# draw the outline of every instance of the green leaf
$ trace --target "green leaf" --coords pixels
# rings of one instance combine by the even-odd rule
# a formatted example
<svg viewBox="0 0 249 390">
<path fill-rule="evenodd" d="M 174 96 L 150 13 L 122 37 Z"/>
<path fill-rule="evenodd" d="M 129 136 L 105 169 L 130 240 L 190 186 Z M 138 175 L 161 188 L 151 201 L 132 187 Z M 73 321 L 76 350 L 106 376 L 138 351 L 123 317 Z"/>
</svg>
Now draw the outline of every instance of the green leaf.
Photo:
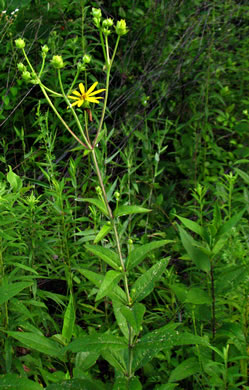
<svg viewBox="0 0 249 390">
<path fill-rule="evenodd" d="M 20 342 L 27 347 L 35 350 L 45 354 L 51 356 L 59 358 L 63 358 L 62 349 L 57 343 L 50 339 L 44 336 L 39 335 L 35 333 L 27 332 L 23 332 L 7 331 L 8 335 L 14 338 Z"/>
<path fill-rule="evenodd" d="M 121 377 L 116 379 L 114 386 L 112 390 L 142 390 L 142 385 L 139 380 L 138 377 L 134 377 L 130 378 L 131 379 Z"/>
<path fill-rule="evenodd" d="M 247 185 L 249 185 L 249 175 L 243 171 L 238 168 L 235 168 L 235 170 L 243 180 L 244 180 Z"/>
<path fill-rule="evenodd" d="M 157 387 L 156 386 L 156 390 L 173 390 L 179 385 L 177 384 L 171 384 L 167 383 L 169 384 L 163 384 Z"/>
<path fill-rule="evenodd" d="M 176 328 L 180 324 L 172 323 L 173 324 L 168 324 L 162 328 L 151 332 L 147 334 L 140 339 L 138 341 L 133 349 L 133 357 L 132 368 L 134 372 L 145 365 L 149 362 L 157 355 L 160 350 L 165 349 L 167 344 L 168 350 L 174 346 L 174 341 L 176 332 Z"/>
<path fill-rule="evenodd" d="M 0 377 L 0 390 L 40 390 L 42 389 L 40 385 L 40 384 L 37 383 L 25 378 L 21 378 L 19 375 L 15 374 L 7 374 Z"/>
<path fill-rule="evenodd" d="M 171 373 L 169 380 L 169 382 L 176 382 L 200 372 L 200 365 L 196 358 L 192 357 L 188 359 L 187 359 L 176 367 Z"/>
<path fill-rule="evenodd" d="M 120 264 L 121 266 L 120 261 L 118 256 L 115 252 L 108 248 L 96 245 L 86 244 L 85 247 L 86 249 L 100 258 L 113 268 L 117 270 L 119 270 Z"/>
<path fill-rule="evenodd" d="M 73 352 L 90 352 L 101 353 L 101 351 L 106 349 L 115 350 L 121 350 L 127 348 L 128 344 L 125 339 L 120 337 L 109 334 L 103 334 L 97 333 L 99 334 L 87 335 L 78 338 L 73 341 L 65 348 L 65 352 L 69 350 Z"/>
<path fill-rule="evenodd" d="M 16 283 L 8 284 L 0 287 L 0 305 L 6 302 L 11 298 L 15 296 L 21 291 L 26 288 L 31 286 L 34 283 L 32 282 L 18 282 Z"/>
<path fill-rule="evenodd" d="M 158 280 L 166 269 L 167 266 L 170 258 L 168 257 L 163 259 L 155 264 L 148 270 L 142 275 L 139 277 L 132 287 L 131 292 L 132 292 L 131 297 L 133 302 L 137 301 L 141 301 L 143 299 L 153 291 L 154 287 L 154 282 Z"/>
<path fill-rule="evenodd" d="M 157 353 L 163 349 L 170 349 L 174 346 L 191 345 L 191 344 L 209 346 L 208 342 L 205 338 L 198 336 L 185 332 L 181 332 L 175 329 L 179 324 L 172 323 L 165 326 L 161 328 L 151 332 L 142 337 L 136 344 L 133 350 L 134 354 L 133 369 L 134 371 L 142 367 L 154 358 L 157 354 Z"/>
<path fill-rule="evenodd" d="M 20 177 L 13 172 L 11 166 L 9 166 L 9 171 L 7 175 L 7 180 L 12 188 L 15 192 L 19 191 L 22 187 L 22 181 Z"/>
<path fill-rule="evenodd" d="M 243 215 L 246 209 L 244 208 L 242 211 L 235 215 L 224 224 L 221 227 L 218 231 L 216 236 L 219 237 L 227 233 L 239 222 Z"/>
<path fill-rule="evenodd" d="M 75 323 L 75 317 L 76 319 L 75 312 L 73 298 L 72 294 L 70 294 L 69 304 L 68 305 L 65 312 L 63 322 L 62 336 L 68 341 L 66 342 L 70 342 L 72 336 Z"/>
<path fill-rule="evenodd" d="M 203 271 L 208 272 L 210 271 L 210 262 L 209 258 L 201 249 L 194 246 L 195 242 L 195 240 L 180 226 L 178 226 L 182 243 L 189 256 L 194 263 L 197 267 L 198 268 Z M 196 245 L 198 245 L 197 242 Z"/>
<path fill-rule="evenodd" d="M 185 302 L 195 304 L 211 304 L 211 299 L 208 294 L 208 293 L 201 289 L 196 287 L 197 288 L 192 288 L 188 291 L 187 295 L 186 300 Z"/>
<path fill-rule="evenodd" d="M 100 288 L 102 281 L 103 283 L 104 277 L 104 276 L 100 274 L 95 273 L 95 272 L 79 268 L 77 268 L 78 271 L 93 283 L 98 287 Z M 112 290 L 108 292 L 108 296 L 112 299 L 120 302 L 124 304 L 126 304 L 127 301 L 125 292 L 117 285 L 112 289 Z"/>
<path fill-rule="evenodd" d="M 102 240 L 112 229 L 112 225 L 108 224 L 105 224 L 100 230 L 97 235 L 95 239 L 94 238 L 94 242 L 95 244 Z"/>
<path fill-rule="evenodd" d="M 135 303 L 132 307 L 123 306 L 121 310 L 129 325 L 131 325 L 137 335 L 140 333 L 140 328 L 142 324 L 143 320 L 143 317 L 146 310 L 146 308 L 143 304 L 139 303 Z"/>
<path fill-rule="evenodd" d="M 110 270 L 112 271 L 108 271 L 105 275 L 104 278 L 97 295 L 96 297 L 96 301 L 101 299 L 105 296 L 109 295 L 110 290 L 113 290 L 122 277 L 122 275 L 120 272 L 114 271 Z"/>
<path fill-rule="evenodd" d="M 85 379 L 70 379 L 72 380 L 67 380 L 57 384 L 51 384 L 45 388 L 47 389 L 45 390 L 108 390 L 106 386 L 101 382 L 97 380 Z M 41 390 L 41 386 L 40 389 Z"/>
<path fill-rule="evenodd" d="M 125 205 L 118 207 L 114 212 L 114 217 L 118 217 L 126 215 L 141 213 L 145 213 L 150 212 L 152 211 L 149 209 L 144 208 L 140 206 L 132 205 Z"/>
<path fill-rule="evenodd" d="M 155 249 L 159 248 L 169 243 L 175 242 L 171 240 L 159 240 L 161 241 L 156 241 L 146 244 L 136 247 L 132 250 L 128 256 L 127 260 L 127 264 L 126 266 L 128 270 L 130 270 L 141 263 L 146 257 L 148 253 L 150 253 Z"/>
<path fill-rule="evenodd" d="M 93 198 L 77 198 L 77 201 L 82 201 L 87 202 L 96 206 L 104 215 L 108 216 L 108 212 L 106 208 L 105 204 L 101 199 Z"/>
<path fill-rule="evenodd" d="M 79 352 L 76 354 L 75 361 L 75 369 L 80 371 L 82 372 L 86 371 L 95 364 L 99 356 L 99 353 L 91 352 Z"/>
<path fill-rule="evenodd" d="M 122 310 L 123 304 L 122 304 L 118 301 L 113 301 L 113 305 L 114 313 L 116 320 L 121 331 L 127 340 L 129 339 L 129 330 L 127 322 L 125 317 L 122 313 Z"/>
<path fill-rule="evenodd" d="M 193 221 L 180 216 L 176 215 L 179 220 L 189 229 L 195 233 L 196 233 L 202 237 L 203 237 L 204 230 L 203 229 L 200 225 Z"/>
<path fill-rule="evenodd" d="M 127 369 L 127 354 L 125 348 L 123 351 L 117 350 L 119 351 L 115 351 L 103 350 L 101 353 L 102 357 L 113 367 L 117 370 L 118 374 L 119 373 L 125 374 Z"/>
</svg>

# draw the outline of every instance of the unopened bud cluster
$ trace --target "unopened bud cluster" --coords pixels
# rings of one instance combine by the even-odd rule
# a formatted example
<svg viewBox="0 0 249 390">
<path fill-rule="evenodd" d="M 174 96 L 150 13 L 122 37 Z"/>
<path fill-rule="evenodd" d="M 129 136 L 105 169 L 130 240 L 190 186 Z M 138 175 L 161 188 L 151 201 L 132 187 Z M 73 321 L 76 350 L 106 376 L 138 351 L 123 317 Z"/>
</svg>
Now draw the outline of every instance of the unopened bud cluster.
<svg viewBox="0 0 249 390">
<path fill-rule="evenodd" d="M 51 64 L 55 67 L 53 68 L 60 69 L 64 67 L 64 65 L 63 60 L 61 56 L 59 55 L 54 55 L 51 61 Z"/>
<path fill-rule="evenodd" d="M 93 21 L 96 27 L 101 30 L 104 35 L 107 36 L 111 34 L 111 27 L 113 27 L 114 23 L 112 19 L 110 18 L 104 19 L 101 24 L 102 14 L 102 13 L 100 9 L 92 8 Z M 117 35 L 121 36 L 125 35 L 128 31 L 127 29 L 126 22 L 123 18 L 122 20 L 116 22 L 115 30 Z"/>
</svg>

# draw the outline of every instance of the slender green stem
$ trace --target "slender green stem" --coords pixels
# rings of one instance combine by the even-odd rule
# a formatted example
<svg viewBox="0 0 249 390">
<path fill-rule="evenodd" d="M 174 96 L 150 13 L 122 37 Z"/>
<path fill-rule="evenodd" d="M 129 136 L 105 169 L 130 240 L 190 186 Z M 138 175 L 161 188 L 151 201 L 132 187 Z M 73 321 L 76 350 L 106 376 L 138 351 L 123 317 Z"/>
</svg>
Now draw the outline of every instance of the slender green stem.
<svg viewBox="0 0 249 390">
<path fill-rule="evenodd" d="M 108 39 L 106 35 L 105 39 L 106 47 L 106 53 L 105 58 L 107 70 L 106 81 L 106 89 L 104 102 L 101 117 L 98 128 L 95 138 L 93 142 L 93 148 L 94 148 L 98 139 L 99 134 L 102 128 L 106 109 L 109 91 L 110 74 L 113 61 L 116 53 L 120 38 L 120 36 L 118 36 L 115 46 L 113 54 L 111 59 L 110 61 L 109 52 Z M 101 39 L 101 43 L 104 45 L 102 33 L 100 33 Z"/>
<path fill-rule="evenodd" d="M 115 45 L 115 46 L 112 57 L 110 62 L 110 66 L 112 66 L 116 53 L 120 39 L 120 38 L 119 34 Z"/>
<path fill-rule="evenodd" d="M 105 63 L 107 63 L 107 57 L 106 50 L 104 42 L 103 35 L 101 29 L 100 30 L 100 35 L 101 45 L 103 50 L 104 60 L 105 58 Z"/>
<path fill-rule="evenodd" d="M 73 81 L 66 95 L 68 96 L 71 92 L 78 78 L 80 71 L 78 68 L 77 71 Z"/>
<path fill-rule="evenodd" d="M 45 64 L 46 54 L 45 56 L 43 52 L 42 55 L 43 53 L 42 60 L 42 65 L 39 73 L 38 76 L 40 78 L 43 72 Z"/>
<path fill-rule="evenodd" d="M 86 136 L 82 127 L 80 123 L 79 119 L 77 115 L 72 107 L 70 102 L 64 91 L 63 85 L 62 83 L 60 69 L 58 69 L 58 78 L 61 90 L 64 98 L 66 102 L 70 107 L 77 124 L 80 131 L 83 137 L 88 149 L 92 149 L 92 147 Z"/>
<path fill-rule="evenodd" d="M 63 97 L 63 95 L 54 91 L 47 87 L 40 81 L 40 85 L 42 85 L 44 89 L 57 97 Z"/>
<path fill-rule="evenodd" d="M 106 84 L 106 89 L 104 102 L 102 112 L 101 117 L 98 128 L 95 138 L 93 142 L 93 148 L 94 148 L 97 142 L 99 134 L 102 128 L 105 115 L 106 107 L 107 107 L 107 103 L 109 88 L 110 72 L 110 68 L 107 69 Z"/>
<path fill-rule="evenodd" d="M 46 92 L 46 91 L 42 85 L 41 83 L 40 86 L 40 87 L 50 106 L 55 113 L 56 115 L 66 128 L 75 139 L 83 146 L 87 149 L 88 148 L 75 134 L 69 127 L 67 124 L 60 115 Z"/>
</svg>

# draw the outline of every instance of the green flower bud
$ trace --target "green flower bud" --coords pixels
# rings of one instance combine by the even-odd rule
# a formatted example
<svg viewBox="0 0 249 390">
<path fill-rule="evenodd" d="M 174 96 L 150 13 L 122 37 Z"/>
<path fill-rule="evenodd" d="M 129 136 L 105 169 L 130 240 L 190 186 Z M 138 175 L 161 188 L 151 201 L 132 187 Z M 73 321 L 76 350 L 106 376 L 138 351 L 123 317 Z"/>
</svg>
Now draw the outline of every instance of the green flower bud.
<svg viewBox="0 0 249 390">
<path fill-rule="evenodd" d="M 25 46 L 25 42 L 22 38 L 18 38 L 20 39 L 15 40 L 16 47 L 19 49 L 23 49 Z"/>
<path fill-rule="evenodd" d="M 123 19 L 119 20 L 121 21 L 117 21 L 116 28 L 115 27 L 116 32 L 119 36 L 123 36 L 124 35 L 128 32 L 126 24 L 126 21 Z"/>
<path fill-rule="evenodd" d="M 48 46 L 46 45 L 42 46 L 41 50 L 42 48 L 42 53 L 47 54 L 49 50 Z"/>
<path fill-rule="evenodd" d="M 22 72 L 26 71 L 26 66 L 22 63 L 18 63 L 17 67 L 20 72 Z"/>
<path fill-rule="evenodd" d="M 26 82 L 30 81 L 31 77 L 31 73 L 27 71 L 25 71 L 22 73 L 22 77 Z"/>
<path fill-rule="evenodd" d="M 106 28 L 103 28 L 102 31 L 105 36 L 107 36 L 111 34 L 111 31 Z"/>
<path fill-rule="evenodd" d="M 120 194 L 117 190 L 114 194 L 116 200 L 119 200 L 120 198 Z"/>
<path fill-rule="evenodd" d="M 102 194 L 102 191 L 100 186 L 97 186 L 95 189 L 97 194 L 100 195 Z"/>
<path fill-rule="evenodd" d="M 92 10 L 92 14 L 94 18 L 100 19 L 102 16 L 102 14 L 101 9 L 97 9 L 93 7 Z"/>
<path fill-rule="evenodd" d="M 56 69 L 60 69 L 64 67 L 64 65 L 62 57 L 58 55 L 57 55 L 53 56 L 53 57 L 51 61 L 51 63 Z"/>
<path fill-rule="evenodd" d="M 77 65 L 77 69 L 80 71 L 85 71 L 86 69 L 85 65 L 80 62 L 78 62 Z"/>
<path fill-rule="evenodd" d="M 30 81 L 31 83 L 36 85 L 39 84 L 38 78 L 34 77 L 36 78 L 31 79 Z"/>
<path fill-rule="evenodd" d="M 94 23 L 97 28 L 100 28 L 100 19 L 95 17 L 94 16 L 93 21 Z"/>
<path fill-rule="evenodd" d="M 86 65 L 87 64 L 91 62 L 91 56 L 87 54 L 86 53 L 83 57 L 83 61 Z"/>
<path fill-rule="evenodd" d="M 110 18 L 103 20 L 102 25 L 104 27 L 108 28 L 113 26 L 113 20 Z"/>
<path fill-rule="evenodd" d="M 133 240 L 132 239 L 128 239 L 128 245 L 132 245 L 133 244 Z"/>
<path fill-rule="evenodd" d="M 108 220 L 106 224 L 109 226 L 111 226 L 111 222 L 109 221 Z"/>
</svg>

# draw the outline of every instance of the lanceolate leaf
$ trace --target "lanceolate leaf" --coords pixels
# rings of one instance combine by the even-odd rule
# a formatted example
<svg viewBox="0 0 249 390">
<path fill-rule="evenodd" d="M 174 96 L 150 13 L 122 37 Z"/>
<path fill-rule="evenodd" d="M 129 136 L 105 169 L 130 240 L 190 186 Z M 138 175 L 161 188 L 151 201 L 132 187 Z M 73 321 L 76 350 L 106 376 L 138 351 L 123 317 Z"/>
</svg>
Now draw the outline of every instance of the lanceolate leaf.
<svg viewBox="0 0 249 390">
<path fill-rule="evenodd" d="M 77 198 L 77 201 L 82 201 L 87 202 L 96 206 L 104 215 L 108 216 L 108 212 L 104 203 L 101 199 L 93 198 Z"/>
<path fill-rule="evenodd" d="M 73 379 L 64 381 L 60 383 L 55 384 L 51 384 L 45 388 L 47 389 L 45 390 L 108 390 L 108 388 L 101 382 L 97 380 L 87 379 Z M 41 386 L 40 389 L 42 389 Z"/>
<path fill-rule="evenodd" d="M 128 347 L 128 342 L 123 338 L 109 334 L 94 334 L 92 335 L 88 335 L 78 338 L 73 341 L 66 347 L 65 346 L 65 351 L 69 350 L 73 352 L 88 352 L 88 351 L 92 352 L 101 353 L 101 351 L 106 349 L 115 350 L 121 350 Z"/>
<path fill-rule="evenodd" d="M 227 233 L 239 222 L 243 215 L 246 209 L 244 208 L 242 211 L 235 215 L 225 223 L 224 223 L 218 231 L 217 233 L 217 237 L 219 237 Z"/>
<path fill-rule="evenodd" d="M 40 384 L 25 378 L 21 378 L 19 375 L 12 373 L 14 374 L 7 374 L 0 377 L 0 389 L 3 390 L 17 390 L 15 389 L 22 390 L 42 390 Z"/>
<path fill-rule="evenodd" d="M 140 303 L 135 303 L 132 307 L 124 306 L 123 306 L 121 310 L 123 315 L 124 315 L 128 323 L 134 330 L 136 334 L 139 334 L 140 332 L 140 328 L 142 324 L 143 320 L 143 317 L 146 309 L 144 305 Z"/>
<path fill-rule="evenodd" d="M 121 266 L 120 261 L 118 255 L 113 251 L 111 249 L 107 248 L 97 245 L 86 244 L 85 247 L 86 249 L 100 258 L 113 268 L 117 270 L 119 270 L 120 264 Z"/>
<path fill-rule="evenodd" d="M 150 212 L 152 211 L 149 209 L 144 208 L 140 206 L 132 205 L 125 205 L 118 207 L 114 212 L 114 216 L 117 217 L 123 216 L 126 215 L 141 213 L 145 213 Z"/>
<path fill-rule="evenodd" d="M 156 241 L 146 244 L 136 247 L 130 253 L 127 259 L 127 263 L 126 266 L 128 270 L 132 269 L 138 265 L 145 259 L 147 255 L 155 249 L 159 248 L 169 243 L 170 243 L 174 242 L 171 240 L 159 240 L 161 241 Z"/>
<path fill-rule="evenodd" d="M 118 371 L 116 372 L 122 372 L 120 373 L 125 374 L 127 369 L 127 355 L 122 352 L 126 352 L 126 350 L 122 350 L 114 351 L 116 350 L 111 351 L 107 350 L 102 350 L 101 354 L 104 359 Z"/>
<path fill-rule="evenodd" d="M 203 237 L 203 228 L 198 224 L 196 222 L 185 218 L 177 215 L 177 218 L 189 229 L 195 233 L 196 233 L 200 236 Z"/>
<path fill-rule="evenodd" d="M 192 358 L 187 359 L 177 366 L 171 373 L 169 380 L 169 382 L 176 382 L 193 375 L 197 373 L 201 370 L 200 364 L 195 357 L 190 357 Z"/>
<path fill-rule="evenodd" d="M 142 385 L 139 380 L 138 377 L 124 378 L 126 377 L 121 377 L 116 379 L 114 386 L 112 390 L 142 390 Z"/>
<path fill-rule="evenodd" d="M 112 226 L 111 223 L 109 226 L 109 224 L 105 224 L 100 230 L 97 235 L 95 239 L 94 238 L 94 243 L 96 244 L 100 241 L 112 230 Z"/>
<path fill-rule="evenodd" d="M 19 282 L 15 283 L 6 285 L 0 287 L 0 305 L 6 302 L 11 298 L 15 296 L 24 289 L 31 286 L 34 283 L 32 282 Z"/>
<path fill-rule="evenodd" d="M 161 328 L 147 334 L 140 339 L 133 349 L 134 355 L 133 367 L 134 371 L 142 367 L 147 363 L 152 360 L 157 353 L 163 349 L 170 349 L 174 346 L 179 345 L 177 346 L 185 345 L 198 344 L 202 345 L 209 346 L 208 341 L 202 337 L 191 334 L 192 333 L 182 332 L 174 329 L 180 324 L 176 324 L 172 323 L 174 324 L 169 324 Z"/>
<path fill-rule="evenodd" d="M 122 313 L 122 309 L 124 305 L 122 304 L 118 301 L 113 301 L 113 305 L 114 313 L 116 320 L 121 331 L 127 340 L 129 339 L 129 330 L 127 322 L 125 317 Z"/>
<path fill-rule="evenodd" d="M 97 295 L 96 297 L 96 301 L 99 300 L 105 296 L 109 295 L 110 290 L 112 292 L 114 288 L 115 288 L 122 277 L 122 275 L 120 272 L 114 271 L 110 270 L 112 271 L 108 271 L 105 275 L 104 278 Z"/>
<path fill-rule="evenodd" d="M 59 344 L 58 344 L 54 341 L 44 336 L 39 335 L 35 333 L 27 332 L 23 332 L 7 331 L 8 335 L 14 338 L 20 342 L 28 348 L 30 348 L 45 354 L 51 356 L 59 358 L 63 358 L 62 349 Z"/>
<path fill-rule="evenodd" d="M 72 294 L 70 294 L 69 304 L 68 305 L 65 312 L 63 322 L 62 336 L 69 342 L 70 341 L 72 336 L 75 323 L 75 312 L 73 298 Z"/>
<path fill-rule="evenodd" d="M 133 302 L 137 302 L 142 300 L 143 299 L 153 291 L 154 287 L 154 282 L 160 278 L 164 271 L 165 271 L 170 258 L 168 257 L 167 257 L 158 262 L 154 265 L 141 276 L 140 276 L 134 284 L 131 289 L 132 293 L 131 297 Z"/>
<path fill-rule="evenodd" d="M 235 170 L 243 180 L 244 180 L 247 185 L 249 185 L 249 175 L 243 171 L 238 168 L 235 168 Z"/>
<path fill-rule="evenodd" d="M 76 269 L 89 280 L 98 287 L 100 287 L 104 279 L 104 276 L 100 274 L 95 273 L 95 272 L 80 268 Z M 110 291 L 108 292 L 108 296 L 112 299 L 121 303 L 126 304 L 127 302 L 126 295 L 124 291 L 117 285 Z"/>
<path fill-rule="evenodd" d="M 201 270 L 206 272 L 210 271 L 210 262 L 209 258 L 201 249 L 196 247 L 194 244 L 195 242 L 193 238 L 180 226 L 178 226 L 182 243 L 189 256 L 196 266 Z"/>
</svg>

